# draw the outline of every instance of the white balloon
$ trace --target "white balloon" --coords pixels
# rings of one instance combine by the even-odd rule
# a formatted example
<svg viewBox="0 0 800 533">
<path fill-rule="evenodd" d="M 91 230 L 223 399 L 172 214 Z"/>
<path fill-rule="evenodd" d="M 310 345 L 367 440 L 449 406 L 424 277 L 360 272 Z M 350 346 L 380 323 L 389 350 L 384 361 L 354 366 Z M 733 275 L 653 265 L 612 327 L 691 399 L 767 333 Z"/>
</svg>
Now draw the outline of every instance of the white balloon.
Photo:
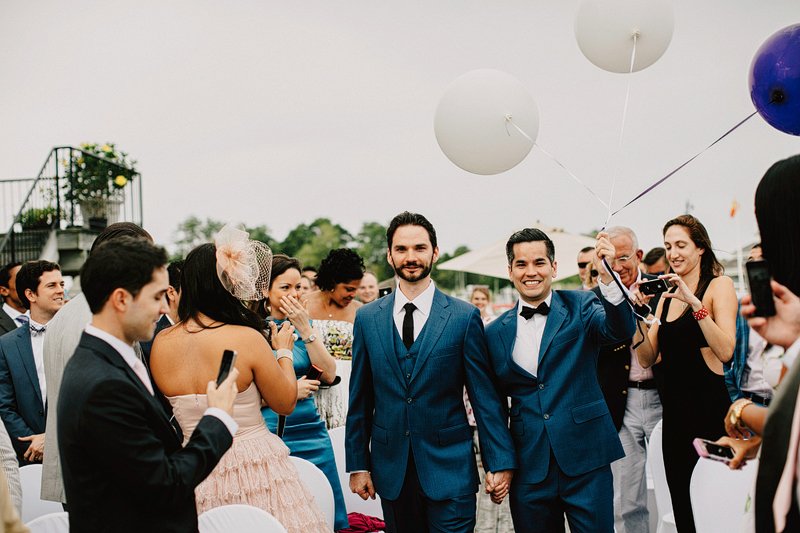
<svg viewBox="0 0 800 533">
<path fill-rule="evenodd" d="M 442 151 L 456 165 L 469 172 L 482 175 L 498 174 L 514 167 L 525 158 L 532 148 L 538 133 L 538 110 L 535 102 L 521 82 L 507 73 L 490 69 L 479 69 L 467 73 L 454 80 L 446 90 L 437 107 L 434 122 L 435 135 Z"/>
<path fill-rule="evenodd" d="M 639 71 L 653 64 L 661 57 L 668 47 L 674 30 L 674 17 L 671 3 L 666 0 L 582 0 L 575 21 L 575 33 L 580 50 L 591 62 L 600 68 L 611 72 L 622 73 L 631 72 L 631 59 L 635 34 L 636 38 L 635 60 L 632 71 Z"/>
</svg>

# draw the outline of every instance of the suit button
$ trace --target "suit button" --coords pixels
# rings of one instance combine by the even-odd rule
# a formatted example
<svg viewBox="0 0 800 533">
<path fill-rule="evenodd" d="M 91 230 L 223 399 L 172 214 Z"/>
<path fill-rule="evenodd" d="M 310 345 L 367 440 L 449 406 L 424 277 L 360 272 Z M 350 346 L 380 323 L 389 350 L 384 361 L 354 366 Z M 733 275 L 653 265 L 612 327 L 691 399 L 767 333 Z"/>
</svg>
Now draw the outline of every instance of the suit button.
<svg viewBox="0 0 800 533">
<path fill-rule="evenodd" d="M 540 390 L 545 388 L 544 384 L 541 384 L 540 382 L 539 387 Z"/>
<path fill-rule="evenodd" d="M 410 404 L 412 403 L 413 399 L 411 398 L 407 398 L 407 403 Z"/>
<path fill-rule="evenodd" d="M 410 431 L 406 430 L 405 432 L 405 436 L 409 436 L 410 435 Z"/>
<path fill-rule="evenodd" d="M 411 374 L 409 373 L 406 374 L 406 379 L 410 379 L 411 378 Z"/>
<path fill-rule="evenodd" d="M 45 413 L 41 410 L 38 412 L 40 413 L 38 414 L 43 416 L 44 414 Z"/>
<path fill-rule="evenodd" d="M 406 359 L 411 359 L 411 355 L 409 353 L 407 356 L 406 354 Z"/>
<path fill-rule="evenodd" d="M 630 370 L 630 366 L 629 365 L 625 365 L 625 370 Z"/>
<path fill-rule="evenodd" d="M 543 417 L 545 420 L 549 420 L 550 416 L 549 414 L 545 413 L 543 416 Z"/>
<path fill-rule="evenodd" d="M 622 393 L 626 395 L 627 394 L 627 390 L 623 390 Z"/>
</svg>

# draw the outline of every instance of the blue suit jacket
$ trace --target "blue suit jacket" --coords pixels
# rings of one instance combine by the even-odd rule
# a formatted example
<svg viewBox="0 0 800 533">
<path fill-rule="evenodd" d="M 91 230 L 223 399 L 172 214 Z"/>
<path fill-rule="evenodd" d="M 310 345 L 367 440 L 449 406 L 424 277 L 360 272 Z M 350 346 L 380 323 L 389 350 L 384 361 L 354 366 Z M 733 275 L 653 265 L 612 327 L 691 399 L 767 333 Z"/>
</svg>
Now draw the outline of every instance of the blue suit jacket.
<svg viewBox="0 0 800 533">
<path fill-rule="evenodd" d="M 504 394 L 511 396 L 510 425 L 519 464 L 514 480 L 523 483 L 540 483 L 547 475 L 551 448 L 561 471 L 570 476 L 577 476 L 608 464 L 625 455 L 597 379 L 597 357 L 601 345 L 633 337 L 635 325 L 630 308 L 625 301 L 615 307 L 590 291 L 553 291 L 550 314 L 547 319 L 540 347 L 538 373 L 535 377 L 513 361 L 512 355 L 516 338 L 518 309 L 516 305 L 489 325 L 486 332 L 490 357 Z"/>
<path fill-rule="evenodd" d="M 463 388 L 466 384 L 478 424 L 486 470 L 493 471 L 517 468 L 513 444 L 507 425 L 505 398 L 501 401 L 488 360 L 482 322 L 477 308 L 436 290 L 430 314 L 412 349 L 418 349 L 416 364 L 409 380 L 402 374 L 395 347 L 398 334 L 393 317 L 394 293 L 360 308 L 355 319 L 349 408 L 346 427 L 346 465 L 348 471 L 370 470 L 376 490 L 382 498 L 393 500 L 398 498 L 405 476 L 409 455 L 412 450 L 419 480 L 425 494 L 433 500 L 442 500 L 475 493 L 478 479 L 472 446 L 472 430 L 467 421 L 463 401 Z"/>
<path fill-rule="evenodd" d="M 0 337 L 0 416 L 4 423 L 21 464 L 26 463 L 22 456 L 31 443 L 19 441 L 18 437 L 45 433 L 45 402 L 42 397 L 31 344 L 29 327 L 20 327 Z"/>
</svg>

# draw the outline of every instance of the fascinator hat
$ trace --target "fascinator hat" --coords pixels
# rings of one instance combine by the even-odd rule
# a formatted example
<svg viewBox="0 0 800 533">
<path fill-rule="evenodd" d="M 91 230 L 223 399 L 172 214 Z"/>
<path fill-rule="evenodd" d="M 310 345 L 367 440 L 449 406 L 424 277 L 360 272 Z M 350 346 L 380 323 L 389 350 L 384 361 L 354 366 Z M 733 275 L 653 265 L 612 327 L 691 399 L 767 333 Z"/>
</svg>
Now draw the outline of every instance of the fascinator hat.
<svg viewBox="0 0 800 533">
<path fill-rule="evenodd" d="M 236 298 L 243 301 L 254 301 L 262 299 L 269 288 L 272 260 L 272 253 L 269 247 L 261 242 L 249 239 L 249 233 L 230 224 L 226 224 L 214 237 L 216 249 L 216 265 L 218 277 L 226 290 Z"/>
</svg>

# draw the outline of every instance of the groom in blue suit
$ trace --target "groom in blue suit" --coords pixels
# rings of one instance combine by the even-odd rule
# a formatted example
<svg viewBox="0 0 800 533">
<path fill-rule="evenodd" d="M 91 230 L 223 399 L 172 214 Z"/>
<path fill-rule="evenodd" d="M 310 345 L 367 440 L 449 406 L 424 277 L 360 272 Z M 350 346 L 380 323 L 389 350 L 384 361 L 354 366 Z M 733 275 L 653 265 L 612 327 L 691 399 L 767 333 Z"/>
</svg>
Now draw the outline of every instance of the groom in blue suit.
<svg viewBox="0 0 800 533">
<path fill-rule="evenodd" d="M 565 513 L 572 533 L 611 533 L 614 527 L 613 510 L 613 487 L 610 463 L 625 455 L 597 378 L 597 358 L 601 345 L 632 338 L 635 326 L 632 313 L 622 293 L 605 270 L 600 275 L 602 298 L 590 291 L 552 291 L 551 285 L 557 269 L 554 245 L 545 233 L 537 229 L 524 229 L 512 235 L 506 245 L 510 279 L 520 295 L 519 303 L 490 324 L 486 332 L 490 357 L 502 394 L 511 396 L 510 425 L 519 464 L 510 491 L 511 512 L 516 531 L 533 532 L 563 532 Z M 616 253 L 606 233 L 597 236 L 596 250 L 598 258 L 614 259 Z"/>
<path fill-rule="evenodd" d="M 437 291 L 429 275 L 438 255 L 436 235 L 431 223 L 421 215 L 405 212 L 393 218 L 387 231 L 387 259 L 398 276 L 398 291 L 360 308 L 355 319 L 349 409 L 346 427 L 346 460 L 351 490 L 365 499 L 379 493 L 388 532 L 405 533 L 445 532 L 449 533 L 472 532 L 475 525 L 476 488 L 479 482 L 472 445 L 472 430 L 467 421 L 462 395 L 465 384 L 475 412 L 487 476 L 487 487 L 500 493 L 508 490 L 516 462 L 511 436 L 508 430 L 505 399 L 500 397 L 488 360 L 482 322 L 477 308 Z"/>
</svg>

